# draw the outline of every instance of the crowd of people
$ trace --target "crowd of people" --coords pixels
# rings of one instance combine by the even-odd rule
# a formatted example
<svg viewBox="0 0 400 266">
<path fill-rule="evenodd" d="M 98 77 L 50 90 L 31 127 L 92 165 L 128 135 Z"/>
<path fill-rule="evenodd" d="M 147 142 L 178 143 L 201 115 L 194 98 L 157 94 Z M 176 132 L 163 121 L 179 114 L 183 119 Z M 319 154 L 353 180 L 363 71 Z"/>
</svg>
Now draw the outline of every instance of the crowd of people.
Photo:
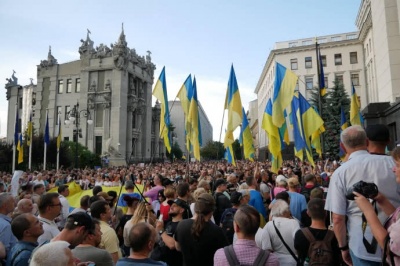
<svg viewBox="0 0 400 266">
<path fill-rule="evenodd" d="M 88 169 L 25 172 L 21 177 L 17 196 L 12 195 L 12 176 L 6 173 L 2 174 L 0 186 L 0 257 L 5 265 L 178 265 L 317 265 L 379 265 L 384 262 L 390 265 L 398 265 L 400 252 L 400 223 L 398 218 L 400 211 L 400 146 L 393 149 L 392 156 L 386 155 L 385 149 L 389 142 L 389 131 L 383 124 L 366 127 L 352 126 L 341 133 L 341 144 L 346 153 L 346 162 L 319 160 L 314 166 L 302 161 L 285 161 L 278 174 L 270 172 L 270 162 L 238 161 L 236 167 L 221 161 L 187 163 L 183 162 Z M 74 183 L 84 190 L 91 190 L 91 194 L 80 197 L 80 206 L 70 207 L 70 186 Z"/>
</svg>

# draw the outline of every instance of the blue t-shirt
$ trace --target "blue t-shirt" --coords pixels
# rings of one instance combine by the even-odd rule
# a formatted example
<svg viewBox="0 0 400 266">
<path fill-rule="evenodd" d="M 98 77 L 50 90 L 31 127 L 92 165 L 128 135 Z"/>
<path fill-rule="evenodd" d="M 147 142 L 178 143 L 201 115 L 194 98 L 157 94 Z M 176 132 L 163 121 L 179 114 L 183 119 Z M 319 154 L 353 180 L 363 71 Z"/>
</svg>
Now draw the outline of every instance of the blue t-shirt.
<svg viewBox="0 0 400 266">
<path fill-rule="evenodd" d="M 167 266 L 166 262 L 156 261 L 149 258 L 143 259 L 124 258 L 118 260 L 116 266 L 129 266 L 133 265 L 138 266 L 145 266 L 154 265 Z"/>
<path fill-rule="evenodd" d="M 263 199 L 262 198 L 261 193 L 255 190 L 250 190 L 250 196 L 249 205 L 250 205 L 257 209 L 258 212 L 262 215 L 263 215 L 264 219 L 267 219 L 267 216 L 265 207 L 263 203 Z"/>
</svg>

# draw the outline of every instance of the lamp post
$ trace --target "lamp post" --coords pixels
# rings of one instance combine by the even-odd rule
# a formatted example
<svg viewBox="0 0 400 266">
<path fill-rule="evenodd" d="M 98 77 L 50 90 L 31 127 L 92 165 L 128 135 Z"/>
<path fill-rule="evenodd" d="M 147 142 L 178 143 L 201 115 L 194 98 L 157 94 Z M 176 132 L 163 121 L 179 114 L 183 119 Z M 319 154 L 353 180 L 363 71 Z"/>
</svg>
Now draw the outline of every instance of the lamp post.
<svg viewBox="0 0 400 266">
<path fill-rule="evenodd" d="M 79 110 L 79 102 L 77 102 L 77 104 L 67 113 L 68 117 L 68 120 L 65 120 L 65 124 L 69 125 L 71 123 L 75 124 L 75 128 L 73 132 L 74 139 L 75 145 L 75 167 L 77 170 L 78 166 L 78 138 L 82 138 L 82 135 L 80 127 L 80 120 L 82 115 L 87 118 L 87 124 L 89 125 L 93 124 L 93 120 L 91 120 L 91 114 L 89 110 L 87 109 Z"/>
</svg>

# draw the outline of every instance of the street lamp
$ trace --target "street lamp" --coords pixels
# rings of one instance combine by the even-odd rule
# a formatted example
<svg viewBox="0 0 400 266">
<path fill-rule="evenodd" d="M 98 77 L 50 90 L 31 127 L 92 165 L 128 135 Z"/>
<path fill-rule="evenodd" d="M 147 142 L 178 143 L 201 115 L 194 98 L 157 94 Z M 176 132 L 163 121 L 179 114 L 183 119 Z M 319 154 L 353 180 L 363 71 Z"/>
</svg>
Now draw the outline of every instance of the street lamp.
<svg viewBox="0 0 400 266">
<path fill-rule="evenodd" d="M 87 109 L 79 110 L 79 102 L 77 102 L 77 104 L 67 113 L 68 119 L 69 120 L 65 120 L 65 124 L 69 125 L 71 123 L 75 124 L 75 130 L 74 128 L 73 133 L 75 144 L 75 167 L 77 170 L 78 166 L 78 137 L 82 138 L 82 133 L 80 127 L 80 119 L 82 115 L 87 118 L 87 124 L 89 125 L 93 124 L 93 120 L 91 118 L 91 114 L 89 110 Z"/>
</svg>

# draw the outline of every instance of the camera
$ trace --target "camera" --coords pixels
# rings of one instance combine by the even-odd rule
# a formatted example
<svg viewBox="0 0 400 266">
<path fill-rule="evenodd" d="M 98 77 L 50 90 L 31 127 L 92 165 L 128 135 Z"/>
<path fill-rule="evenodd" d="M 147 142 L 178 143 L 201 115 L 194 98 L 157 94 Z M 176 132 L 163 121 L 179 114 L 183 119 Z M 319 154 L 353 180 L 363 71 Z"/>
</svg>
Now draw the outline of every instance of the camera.
<svg viewBox="0 0 400 266">
<path fill-rule="evenodd" d="M 367 198 L 373 199 L 374 198 L 378 195 L 378 188 L 375 183 L 370 183 L 362 181 L 359 181 L 352 186 L 354 187 L 349 188 L 347 192 L 346 197 L 349 200 L 354 200 L 355 194 L 354 196 L 353 192 L 361 193 L 360 194 Z"/>
</svg>

